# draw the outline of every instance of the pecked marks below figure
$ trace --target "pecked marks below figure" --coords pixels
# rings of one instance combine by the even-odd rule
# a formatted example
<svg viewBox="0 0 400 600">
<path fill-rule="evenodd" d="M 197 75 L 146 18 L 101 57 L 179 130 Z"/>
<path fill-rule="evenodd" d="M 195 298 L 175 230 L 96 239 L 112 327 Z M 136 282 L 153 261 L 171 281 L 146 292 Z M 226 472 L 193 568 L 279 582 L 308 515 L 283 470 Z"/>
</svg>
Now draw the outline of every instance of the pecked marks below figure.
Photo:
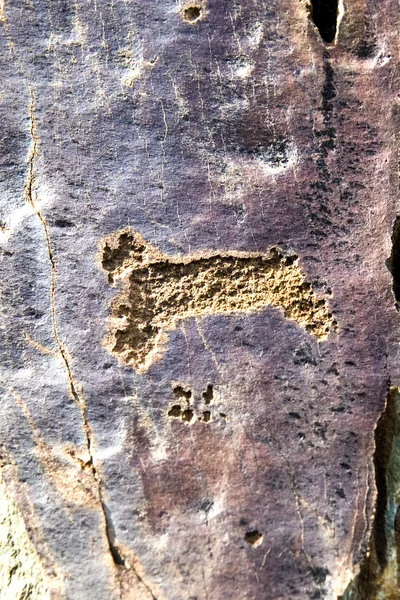
<svg viewBox="0 0 400 600">
<path fill-rule="evenodd" d="M 120 292 L 111 302 L 105 346 L 114 355 L 138 372 L 146 371 L 150 365 L 161 357 L 167 342 L 167 332 L 176 328 L 178 322 L 186 318 L 260 311 L 269 305 L 281 308 L 286 318 L 294 321 L 318 339 L 325 340 L 330 331 L 337 331 L 337 325 L 324 299 L 317 298 L 298 264 L 298 257 L 293 254 L 286 255 L 275 246 L 265 253 L 243 252 L 201 252 L 184 256 L 172 256 L 163 254 L 130 228 L 125 228 L 102 240 L 101 247 L 101 265 L 108 274 L 108 284 L 120 287 Z"/>
</svg>

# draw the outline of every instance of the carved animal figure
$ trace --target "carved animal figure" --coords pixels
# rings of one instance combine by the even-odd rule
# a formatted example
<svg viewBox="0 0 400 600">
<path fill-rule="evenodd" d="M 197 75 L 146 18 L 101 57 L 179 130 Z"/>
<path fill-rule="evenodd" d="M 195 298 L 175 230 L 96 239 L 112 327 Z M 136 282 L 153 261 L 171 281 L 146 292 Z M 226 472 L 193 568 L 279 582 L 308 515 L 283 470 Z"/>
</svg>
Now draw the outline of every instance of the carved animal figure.
<svg viewBox="0 0 400 600">
<path fill-rule="evenodd" d="M 101 265 L 108 272 L 109 284 L 121 283 L 121 293 L 112 300 L 109 321 L 109 330 L 105 345 L 116 356 L 139 372 L 145 370 L 156 360 L 161 357 L 167 341 L 167 332 L 173 330 L 181 320 L 193 317 L 197 318 L 209 315 L 259 311 L 269 305 L 281 308 L 285 316 L 304 328 L 311 334 L 322 340 L 326 339 L 330 331 L 337 327 L 324 298 L 317 298 L 298 265 L 298 256 L 292 254 L 286 255 L 276 247 L 270 248 L 265 254 L 250 252 L 204 252 L 180 256 L 164 255 L 131 229 L 125 229 L 105 239 L 102 244 Z"/>
</svg>

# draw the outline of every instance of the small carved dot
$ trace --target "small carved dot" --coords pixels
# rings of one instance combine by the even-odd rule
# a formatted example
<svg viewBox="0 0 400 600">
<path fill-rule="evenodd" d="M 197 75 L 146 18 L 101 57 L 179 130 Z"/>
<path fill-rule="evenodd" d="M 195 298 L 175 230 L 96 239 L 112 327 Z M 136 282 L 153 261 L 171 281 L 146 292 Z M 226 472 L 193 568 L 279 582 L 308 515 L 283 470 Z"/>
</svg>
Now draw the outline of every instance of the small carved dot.
<svg viewBox="0 0 400 600">
<path fill-rule="evenodd" d="M 190 422 L 193 420 L 194 416 L 194 411 L 191 409 L 187 409 L 183 411 L 182 412 L 182 417 L 181 417 L 183 421 Z"/>
<path fill-rule="evenodd" d="M 193 6 L 186 8 L 184 11 L 184 20 L 190 23 L 193 23 L 199 20 L 202 14 L 202 12 L 201 7 L 197 6 Z"/>
<path fill-rule="evenodd" d="M 213 391 L 213 386 L 209 384 L 207 387 L 206 392 L 205 390 L 202 394 L 202 396 L 206 405 L 210 405 L 212 401 L 214 396 Z"/>
<path fill-rule="evenodd" d="M 175 405 L 171 407 L 171 408 L 168 412 L 168 416 L 169 416 L 176 418 L 180 418 L 182 415 L 181 405 Z"/>
<path fill-rule="evenodd" d="M 263 536 L 259 531 L 255 530 L 251 530 L 251 531 L 246 532 L 244 540 L 249 543 L 252 547 L 256 547 L 260 545 L 261 544 L 263 540 Z"/>
<path fill-rule="evenodd" d="M 178 400 L 182 400 L 183 399 L 187 401 L 188 404 L 191 401 L 192 393 L 190 390 L 185 390 L 182 386 L 178 385 L 178 386 L 174 387 L 173 391 L 175 396 Z"/>
</svg>

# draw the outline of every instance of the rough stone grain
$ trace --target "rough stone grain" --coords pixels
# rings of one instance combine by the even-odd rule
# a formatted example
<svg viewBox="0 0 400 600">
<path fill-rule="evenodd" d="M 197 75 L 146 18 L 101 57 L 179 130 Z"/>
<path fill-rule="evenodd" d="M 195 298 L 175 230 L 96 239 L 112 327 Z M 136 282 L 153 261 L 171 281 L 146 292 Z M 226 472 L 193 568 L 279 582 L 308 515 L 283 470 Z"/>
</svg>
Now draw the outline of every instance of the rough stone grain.
<svg viewBox="0 0 400 600">
<path fill-rule="evenodd" d="M 374 472 L 375 427 L 385 406 L 388 389 L 400 387 L 399 320 L 389 267 L 396 277 L 399 249 L 392 253 L 392 233 L 398 211 L 399 15 L 398 0 L 339 0 L 337 28 L 324 25 L 322 0 L 311 10 L 308 0 L 202 0 L 194 3 L 177 0 L 3 0 L 1 9 L 0 64 L 0 252 L 1 304 L 0 381 L 2 394 L 0 428 L 3 526 L 12 519 L 11 544 L 19 544 L 15 557 L 29 555 L 17 577 L 33 579 L 31 598 L 118 600 L 246 600 L 331 599 L 358 594 L 357 574 L 374 530 L 372 523 L 379 493 Z M 104 345 L 117 292 L 102 265 L 103 241 L 122 231 L 132 231 L 174 265 L 212 257 L 267 256 L 276 247 L 283 257 L 296 256 L 296 269 L 310 286 L 307 292 L 337 324 L 323 340 L 286 315 L 272 293 L 265 305 L 236 311 L 179 312 L 159 358 L 139 373 Z M 384 500 L 379 500 L 386 526 L 391 526 Z M 399 497 L 390 495 L 391 515 Z"/>
</svg>

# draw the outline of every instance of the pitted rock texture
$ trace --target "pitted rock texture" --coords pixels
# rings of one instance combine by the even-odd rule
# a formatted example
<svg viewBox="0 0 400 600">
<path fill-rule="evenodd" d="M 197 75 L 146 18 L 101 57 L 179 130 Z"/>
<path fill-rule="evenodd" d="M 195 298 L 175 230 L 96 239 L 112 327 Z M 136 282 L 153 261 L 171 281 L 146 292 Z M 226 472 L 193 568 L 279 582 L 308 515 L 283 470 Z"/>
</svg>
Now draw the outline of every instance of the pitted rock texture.
<svg viewBox="0 0 400 600">
<path fill-rule="evenodd" d="M 397 0 L 328 0 L 126 1 L 6 0 L 0 4 L 0 328 L 0 469 L 5 491 L 22 534 L 12 538 L 16 556 L 34 556 L 25 570 L 43 596 L 62 600 L 222 600 L 361 599 L 366 573 L 379 592 L 395 583 L 398 497 L 392 453 L 384 470 L 375 453 L 377 425 L 391 390 L 400 387 L 399 252 L 398 243 L 399 47 L 400 14 Z M 130 230 L 148 256 L 140 268 L 133 268 L 134 249 L 103 266 L 105 243 Z M 375 543 L 374 514 L 387 525 L 386 547 L 370 570 L 363 566 Z M 154 302 L 135 330 L 140 352 L 121 333 L 119 351 L 114 351 L 117 331 L 128 332 L 133 316 Z M 227 296 L 235 274 L 244 281 L 243 296 Z M 154 360 L 148 360 L 163 332 L 168 338 Z M 124 296 L 128 312 L 114 321 Z M 2 597 L 12 588 L 4 579 Z"/>
</svg>

